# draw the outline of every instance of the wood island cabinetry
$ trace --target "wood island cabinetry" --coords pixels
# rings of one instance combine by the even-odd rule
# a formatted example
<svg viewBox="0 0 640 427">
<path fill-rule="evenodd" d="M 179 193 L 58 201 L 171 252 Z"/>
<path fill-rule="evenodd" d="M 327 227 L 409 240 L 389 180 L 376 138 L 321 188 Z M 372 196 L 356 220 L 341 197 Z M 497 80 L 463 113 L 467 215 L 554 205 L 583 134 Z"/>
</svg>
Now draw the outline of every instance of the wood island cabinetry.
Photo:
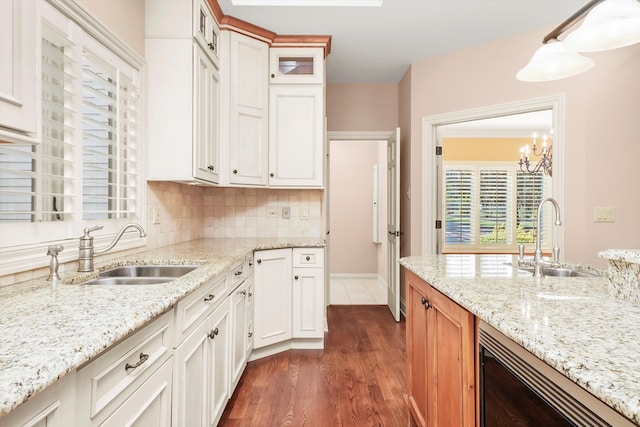
<svg viewBox="0 0 640 427">
<path fill-rule="evenodd" d="M 475 426 L 474 316 L 412 273 L 406 271 L 407 295 L 407 379 L 408 393 L 407 398 L 413 425 L 438 427 L 449 426 Z"/>
</svg>

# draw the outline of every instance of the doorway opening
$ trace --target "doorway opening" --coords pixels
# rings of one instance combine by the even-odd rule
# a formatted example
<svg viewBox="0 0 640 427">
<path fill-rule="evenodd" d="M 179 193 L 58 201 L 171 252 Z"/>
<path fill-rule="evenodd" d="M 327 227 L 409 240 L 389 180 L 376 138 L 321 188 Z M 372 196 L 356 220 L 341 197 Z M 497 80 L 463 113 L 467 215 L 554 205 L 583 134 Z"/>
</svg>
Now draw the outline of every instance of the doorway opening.
<svg viewBox="0 0 640 427">
<path fill-rule="evenodd" d="M 551 125 L 553 132 L 553 182 L 551 194 L 562 206 L 564 190 L 564 95 L 552 96 L 450 113 L 441 115 L 424 117 L 422 123 L 423 134 L 422 187 L 423 206 L 422 211 L 423 226 L 422 241 L 422 254 L 436 254 L 443 253 L 443 229 L 438 227 L 442 222 L 443 206 L 446 201 L 443 192 L 443 183 L 444 169 L 441 156 L 436 154 L 436 147 L 442 147 L 442 134 L 447 127 L 454 128 L 456 124 L 461 129 L 484 121 L 489 124 L 495 119 L 506 117 L 515 118 L 534 112 L 549 111 L 552 118 Z M 563 248 L 564 232 L 562 227 L 552 227 L 549 239 L 559 246 Z M 501 132 L 495 126 L 489 128 L 484 132 L 493 132 L 494 137 Z"/>
</svg>

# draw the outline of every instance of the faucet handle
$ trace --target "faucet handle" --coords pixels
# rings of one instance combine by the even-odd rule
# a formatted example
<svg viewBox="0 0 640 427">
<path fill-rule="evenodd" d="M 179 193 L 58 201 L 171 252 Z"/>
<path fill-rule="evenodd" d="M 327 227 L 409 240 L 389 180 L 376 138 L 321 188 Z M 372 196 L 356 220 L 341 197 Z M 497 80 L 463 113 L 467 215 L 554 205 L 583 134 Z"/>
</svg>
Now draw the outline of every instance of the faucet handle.
<svg viewBox="0 0 640 427">
<path fill-rule="evenodd" d="M 518 257 L 519 261 L 525 260 L 524 259 L 525 245 L 522 243 L 521 242 L 518 246 Z"/>
<path fill-rule="evenodd" d="M 552 249 L 553 263 L 555 264 L 559 264 L 560 252 L 560 250 L 558 246 L 554 246 Z"/>
<path fill-rule="evenodd" d="M 82 238 L 88 238 L 90 237 L 89 233 L 99 230 L 103 228 L 103 225 L 96 225 L 96 226 L 88 228 L 84 228 L 84 236 L 83 234 Z"/>
<path fill-rule="evenodd" d="M 47 255 L 52 256 L 56 256 L 61 252 L 63 251 L 64 247 L 63 245 L 50 245 L 49 247 L 48 245 Z"/>
</svg>

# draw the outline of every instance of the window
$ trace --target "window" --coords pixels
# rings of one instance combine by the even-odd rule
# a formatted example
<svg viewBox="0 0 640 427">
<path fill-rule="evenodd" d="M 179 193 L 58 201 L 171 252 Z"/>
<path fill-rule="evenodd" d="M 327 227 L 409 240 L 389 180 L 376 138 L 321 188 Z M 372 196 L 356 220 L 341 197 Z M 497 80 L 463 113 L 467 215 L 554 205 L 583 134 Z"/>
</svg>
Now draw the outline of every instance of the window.
<svg viewBox="0 0 640 427">
<path fill-rule="evenodd" d="M 84 227 L 102 223 L 105 235 L 115 233 L 124 223 L 140 220 L 142 216 L 140 162 L 140 84 L 139 71 L 142 61 L 115 40 L 114 36 L 95 28 L 90 32 L 100 34 L 101 43 L 82 30 L 89 25 L 85 12 L 72 2 L 62 2 L 57 8 L 74 8 L 80 23 L 73 23 L 62 13 L 46 2 L 38 2 L 41 14 L 39 53 L 41 71 L 38 84 L 41 96 L 41 142 L 37 144 L 0 144 L 0 255 L 3 259 L 0 275 L 46 264 L 43 248 L 52 242 L 76 241 Z M 68 245 L 65 255 L 71 257 L 74 242 Z M 20 261 L 21 266 L 11 266 L 11 256 Z"/>
<path fill-rule="evenodd" d="M 444 183 L 443 226 L 444 252 L 517 252 L 517 244 L 522 243 L 533 246 L 536 240 L 537 206 L 542 199 L 550 195 L 550 179 L 543 174 L 530 175 L 520 172 L 516 166 L 509 164 L 487 164 L 479 165 L 461 162 L 449 162 L 444 164 Z M 550 249 L 550 218 L 548 214 L 543 220 L 541 235 L 543 248 Z"/>
</svg>

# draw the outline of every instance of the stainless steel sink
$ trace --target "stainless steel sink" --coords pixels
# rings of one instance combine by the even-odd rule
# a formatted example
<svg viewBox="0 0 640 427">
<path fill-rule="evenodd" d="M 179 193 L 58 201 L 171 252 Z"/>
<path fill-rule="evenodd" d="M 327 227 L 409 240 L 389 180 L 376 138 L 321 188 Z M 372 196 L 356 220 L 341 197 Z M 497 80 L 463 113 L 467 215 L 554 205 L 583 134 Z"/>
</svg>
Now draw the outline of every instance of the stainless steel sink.
<svg viewBox="0 0 640 427">
<path fill-rule="evenodd" d="M 97 278 L 81 283 L 84 285 L 144 285 L 170 282 L 198 268 L 198 266 L 172 265 L 133 265 L 117 267 L 100 272 Z"/>
<path fill-rule="evenodd" d="M 591 273 L 570 268 L 560 267 L 543 267 L 542 271 L 545 276 L 564 277 L 597 277 L 597 274 Z M 521 267 L 518 269 L 529 272 L 532 274 L 534 270 L 533 267 Z"/>
</svg>

